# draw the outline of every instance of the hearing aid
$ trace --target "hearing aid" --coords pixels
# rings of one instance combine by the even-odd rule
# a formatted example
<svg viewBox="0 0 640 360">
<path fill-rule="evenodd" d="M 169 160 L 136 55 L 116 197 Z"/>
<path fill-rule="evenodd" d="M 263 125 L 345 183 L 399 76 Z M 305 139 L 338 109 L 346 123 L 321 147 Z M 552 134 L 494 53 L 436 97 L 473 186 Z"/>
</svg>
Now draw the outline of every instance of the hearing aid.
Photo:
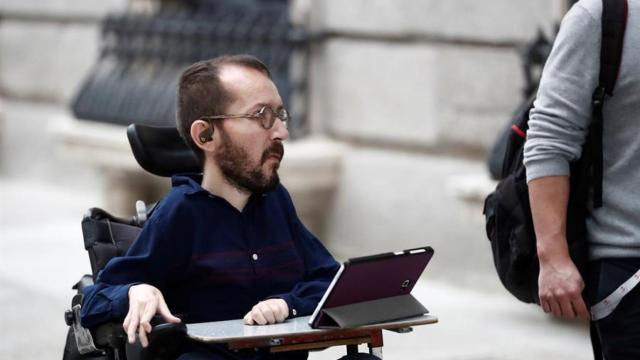
<svg viewBox="0 0 640 360">
<path fill-rule="evenodd" d="M 201 143 L 205 143 L 213 140 L 213 127 L 210 123 L 208 127 L 208 128 L 199 133 L 199 139 Z"/>
</svg>

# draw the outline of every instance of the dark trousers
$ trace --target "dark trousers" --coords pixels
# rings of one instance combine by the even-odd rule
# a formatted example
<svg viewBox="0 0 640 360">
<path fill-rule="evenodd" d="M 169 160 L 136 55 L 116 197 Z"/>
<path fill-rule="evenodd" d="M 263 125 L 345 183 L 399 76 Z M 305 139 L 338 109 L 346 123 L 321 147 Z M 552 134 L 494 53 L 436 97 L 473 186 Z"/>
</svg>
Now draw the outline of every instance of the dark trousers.
<svg viewBox="0 0 640 360">
<path fill-rule="evenodd" d="M 640 359 L 640 283 L 624 297 L 612 314 L 594 323 L 600 340 L 605 360 L 635 360 Z M 590 263 L 587 281 L 588 297 L 590 304 L 592 305 L 604 299 L 614 291 L 640 268 L 640 258 L 612 259 L 599 260 Z"/>
</svg>

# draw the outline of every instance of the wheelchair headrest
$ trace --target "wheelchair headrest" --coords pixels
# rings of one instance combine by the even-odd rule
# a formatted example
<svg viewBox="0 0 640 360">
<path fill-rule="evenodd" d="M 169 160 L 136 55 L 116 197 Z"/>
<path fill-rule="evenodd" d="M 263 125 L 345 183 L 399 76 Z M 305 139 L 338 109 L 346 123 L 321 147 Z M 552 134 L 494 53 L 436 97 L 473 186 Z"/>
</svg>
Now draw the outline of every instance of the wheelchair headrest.
<svg viewBox="0 0 640 360">
<path fill-rule="evenodd" d="M 147 171 L 153 174 L 166 177 L 181 173 L 199 173 L 202 171 L 195 156 L 190 148 L 186 145 L 175 127 L 163 127 L 135 124 L 130 124 L 127 129 L 127 135 L 134 157 L 141 167 Z"/>
</svg>

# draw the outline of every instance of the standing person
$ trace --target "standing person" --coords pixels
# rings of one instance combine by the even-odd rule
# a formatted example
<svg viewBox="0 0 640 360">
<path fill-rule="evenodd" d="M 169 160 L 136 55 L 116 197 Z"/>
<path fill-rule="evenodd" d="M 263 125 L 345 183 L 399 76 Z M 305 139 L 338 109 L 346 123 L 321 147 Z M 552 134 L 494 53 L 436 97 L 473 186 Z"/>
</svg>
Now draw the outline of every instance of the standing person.
<svg viewBox="0 0 640 360">
<path fill-rule="evenodd" d="M 614 96 L 605 99 L 603 116 L 603 186 L 601 207 L 590 207 L 587 222 L 587 241 L 589 249 L 589 263 L 587 275 L 583 278 L 569 256 L 566 237 L 566 220 L 569 191 L 569 163 L 579 158 L 592 120 L 592 95 L 599 82 L 603 0 L 580 0 L 570 10 L 564 19 L 543 73 L 538 94 L 531 113 L 524 154 L 531 207 L 537 240 L 537 250 L 540 261 L 539 289 L 540 303 L 545 312 L 564 318 L 593 319 L 602 344 L 602 350 L 606 360 L 640 359 L 640 285 L 628 291 L 610 315 L 600 314 L 589 308 L 613 293 L 640 268 L 640 0 L 628 0 L 627 26 L 623 45 L 622 60 Z M 581 296 L 586 283 L 587 301 Z"/>
<path fill-rule="evenodd" d="M 200 160 L 204 173 L 172 177 L 172 191 L 159 203 L 136 240 L 125 256 L 112 259 L 98 277 L 95 285 L 85 289 L 81 318 L 82 325 L 89 328 L 108 321 L 122 321 L 130 343 L 138 336 L 143 346 L 147 346 L 151 318 L 158 313 L 168 322 L 206 322 L 243 318 L 248 326 L 278 323 L 292 317 L 310 315 L 323 295 L 339 266 L 322 244 L 300 221 L 287 190 L 280 184 L 277 171 L 284 154 L 283 142 L 288 138 L 287 124 L 289 117 L 267 67 L 251 55 L 222 56 L 193 64 L 183 72 L 179 82 L 177 126 L 181 135 Z M 222 346 L 188 343 L 179 359 L 272 359 L 272 355 L 249 351 L 232 352 Z M 284 355 L 278 358 L 306 359 L 306 351 Z M 182 314 L 182 320 L 173 314 Z"/>
</svg>

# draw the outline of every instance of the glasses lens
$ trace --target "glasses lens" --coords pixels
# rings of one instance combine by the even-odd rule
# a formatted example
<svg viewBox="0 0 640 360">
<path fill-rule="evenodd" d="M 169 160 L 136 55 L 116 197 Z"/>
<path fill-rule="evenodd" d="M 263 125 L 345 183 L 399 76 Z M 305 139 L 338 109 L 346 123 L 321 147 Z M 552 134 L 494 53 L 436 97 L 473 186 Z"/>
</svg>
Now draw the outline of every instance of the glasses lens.
<svg viewBox="0 0 640 360">
<path fill-rule="evenodd" d="M 283 108 L 278 111 L 277 116 L 280 120 L 286 123 L 289 121 L 289 114 L 287 110 Z"/>
<path fill-rule="evenodd" d="M 270 107 L 264 107 L 263 113 L 264 115 L 262 120 L 263 126 L 265 129 L 269 129 L 273 126 L 275 121 L 276 115 Z"/>
<path fill-rule="evenodd" d="M 281 109 L 277 112 L 274 112 L 270 107 L 264 106 L 257 114 L 264 129 L 271 129 L 275 122 L 276 118 L 279 118 L 284 124 L 286 128 L 289 120 L 289 115 L 286 109 Z"/>
<path fill-rule="evenodd" d="M 273 117 L 268 107 L 264 106 L 258 112 L 253 115 L 253 118 L 259 120 L 259 121 L 261 125 L 264 129 L 269 129 L 272 125 L 273 121 L 271 118 Z"/>
</svg>

